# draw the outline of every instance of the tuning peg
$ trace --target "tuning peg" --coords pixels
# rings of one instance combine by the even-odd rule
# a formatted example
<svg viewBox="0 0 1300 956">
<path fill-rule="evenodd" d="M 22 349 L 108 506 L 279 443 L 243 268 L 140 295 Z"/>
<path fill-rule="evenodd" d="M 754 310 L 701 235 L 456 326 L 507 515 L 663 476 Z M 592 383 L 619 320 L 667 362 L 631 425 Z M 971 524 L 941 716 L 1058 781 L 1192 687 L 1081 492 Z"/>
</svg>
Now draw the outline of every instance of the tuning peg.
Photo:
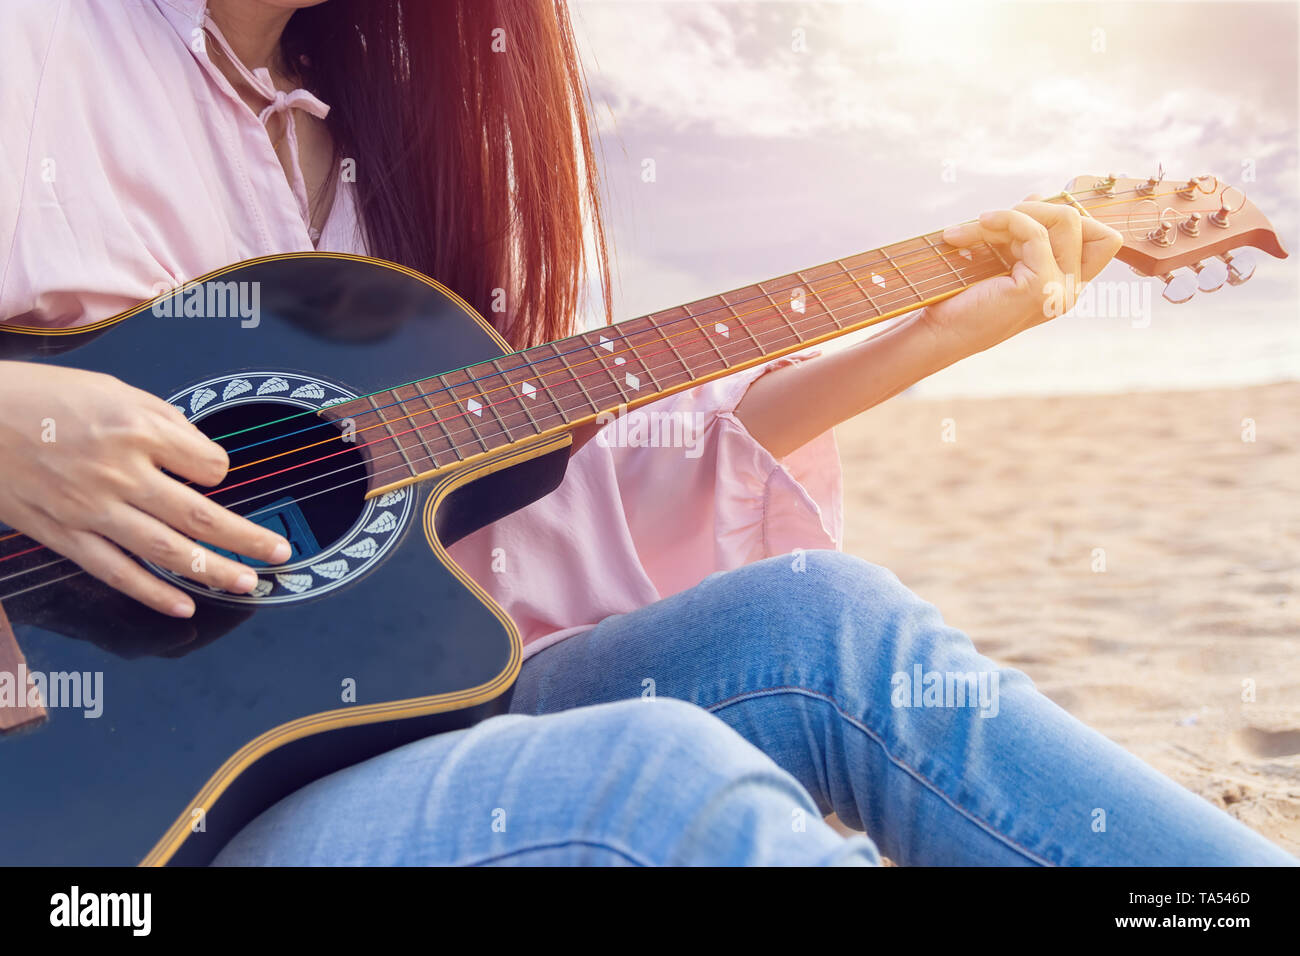
<svg viewBox="0 0 1300 956">
<path fill-rule="evenodd" d="M 1227 281 L 1230 285 L 1237 286 L 1244 284 L 1253 276 L 1256 266 L 1254 256 L 1244 249 L 1234 253 L 1225 253 L 1218 257 L 1227 265 Z"/>
<path fill-rule="evenodd" d="M 1156 174 L 1148 178 L 1148 180 L 1137 187 L 1138 195 L 1149 196 L 1153 194 L 1165 175 L 1163 164 L 1160 164 Z"/>
<path fill-rule="evenodd" d="M 1217 211 L 1211 214 L 1209 218 L 1211 223 L 1217 226 L 1227 228 L 1230 224 L 1230 216 L 1233 211 L 1228 208 L 1226 202 L 1221 200 L 1221 206 Z"/>
<path fill-rule="evenodd" d="M 1177 237 L 1175 229 L 1172 223 L 1162 221 L 1158 226 L 1149 233 L 1146 238 L 1159 246 L 1166 247 L 1173 245 Z"/>
<path fill-rule="evenodd" d="M 1190 178 L 1185 185 L 1178 190 L 1178 194 L 1182 199 L 1191 200 L 1197 198 L 1198 192 L 1211 192 L 1214 190 L 1200 190 L 1200 183 L 1213 180 L 1217 183 L 1216 178 L 1209 174 Z"/>
<path fill-rule="evenodd" d="M 1185 219 L 1179 222 L 1179 229 L 1186 234 L 1194 237 L 1199 235 L 1199 223 L 1202 215 L 1198 212 L 1193 212 Z"/>
<path fill-rule="evenodd" d="M 1208 261 L 1200 261 L 1192 264 L 1191 268 L 1197 275 L 1197 287 L 1200 291 L 1208 293 L 1216 291 L 1228 280 L 1228 267 L 1221 259 L 1216 258 Z"/>
<path fill-rule="evenodd" d="M 1174 304 L 1181 304 L 1190 300 L 1197 290 L 1195 277 L 1192 273 L 1180 272 L 1176 274 L 1165 274 L 1160 277 L 1167 283 L 1161 295 L 1168 301 Z"/>
<path fill-rule="evenodd" d="M 1117 180 L 1115 173 L 1108 173 L 1107 177 L 1103 180 L 1099 180 L 1093 187 L 1095 191 L 1104 196 L 1113 197 L 1115 194 L 1115 187 Z"/>
</svg>

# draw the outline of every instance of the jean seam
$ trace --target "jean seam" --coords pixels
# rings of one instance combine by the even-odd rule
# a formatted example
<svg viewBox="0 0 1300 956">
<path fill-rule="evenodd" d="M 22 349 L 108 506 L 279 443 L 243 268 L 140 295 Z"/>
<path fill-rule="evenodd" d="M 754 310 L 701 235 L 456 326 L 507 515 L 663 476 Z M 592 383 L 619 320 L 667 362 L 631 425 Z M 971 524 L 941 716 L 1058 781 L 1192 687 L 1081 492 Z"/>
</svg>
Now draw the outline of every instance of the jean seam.
<svg viewBox="0 0 1300 956">
<path fill-rule="evenodd" d="M 573 846 L 583 846 L 601 849 L 623 858 L 634 865 L 642 867 L 648 867 L 654 865 L 648 861 L 643 860 L 629 850 L 622 849 L 601 841 L 575 839 L 554 841 L 547 843 L 538 843 L 487 856 L 473 862 L 465 861 L 458 865 L 465 866 L 480 866 L 523 854 L 543 850 L 556 849 Z"/>
<path fill-rule="evenodd" d="M 704 708 L 711 714 L 732 705 L 756 698 L 786 693 L 800 694 L 829 704 L 846 722 L 855 727 L 879 746 L 889 760 L 937 796 L 961 815 L 991 836 L 1040 865 L 1051 866 L 1049 862 L 954 802 L 938 785 L 894 754 L 881 737 L 843 708 L 837 701 L 825 694 L 796 685 L 790 685 L 753 690 L 729 698 Z"/>
</svg>

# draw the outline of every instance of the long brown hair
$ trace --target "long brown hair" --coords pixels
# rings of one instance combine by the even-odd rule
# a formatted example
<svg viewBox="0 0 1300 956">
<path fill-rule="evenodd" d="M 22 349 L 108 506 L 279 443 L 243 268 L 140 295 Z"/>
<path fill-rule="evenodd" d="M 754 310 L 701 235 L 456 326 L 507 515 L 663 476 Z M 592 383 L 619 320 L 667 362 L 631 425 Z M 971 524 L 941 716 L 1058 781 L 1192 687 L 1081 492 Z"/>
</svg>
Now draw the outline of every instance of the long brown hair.
<svg viewBox="0 0 1300 956">
<path fill-rule="evenodd" d="M 611 290 L 587 94 L 565 0 L 332 0 L 294 13 L 283 35 L 285 61 L 301 67 L 305 82 L 332 107 L 328 120 L 338 159 L 354 159 L 359 212 L 369 253 L 414 268 L 448 285 L 488 318 L 517 349 L 572 334 L 588 276 L 599 281 L 604 312 L 611 315 Z M 584 226 L 591 230 L 590 256 L 584 242 Z"/>
</svg>

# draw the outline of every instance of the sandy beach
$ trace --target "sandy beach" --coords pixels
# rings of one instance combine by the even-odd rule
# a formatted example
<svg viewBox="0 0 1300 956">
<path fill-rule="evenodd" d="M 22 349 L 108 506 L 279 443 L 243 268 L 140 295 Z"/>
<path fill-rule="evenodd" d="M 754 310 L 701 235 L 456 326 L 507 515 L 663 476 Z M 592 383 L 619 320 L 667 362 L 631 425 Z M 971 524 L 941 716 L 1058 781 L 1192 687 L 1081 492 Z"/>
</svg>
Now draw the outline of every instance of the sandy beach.
<svg viewBox="0 0 1300 956">
<path fill-rule="evenodd" d="M 1300 423 L 1300 382 L 1235 389 L 1043 398 L 894 399 L 837 430 L 845 471 L 846 551 L 893 569 L 908 586 L 943 609 L 946 620 L 967 632 L 985 655 L 1026 672 L 1044 693 L 1085 722 L 1293 853 L 1300 854 Z"/>
</svg>

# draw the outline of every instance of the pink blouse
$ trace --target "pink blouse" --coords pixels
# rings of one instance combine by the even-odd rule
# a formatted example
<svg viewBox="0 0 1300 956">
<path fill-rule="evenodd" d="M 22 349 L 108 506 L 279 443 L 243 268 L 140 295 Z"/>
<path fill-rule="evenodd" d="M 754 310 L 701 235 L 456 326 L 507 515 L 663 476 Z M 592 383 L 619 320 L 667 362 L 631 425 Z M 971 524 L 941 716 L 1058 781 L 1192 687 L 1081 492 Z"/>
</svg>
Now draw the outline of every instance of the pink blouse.
<svg viewBox="0 0 1300 956">
<path fill-rule="evenodd" d="M 4 73 L 0 102 L 0 319 L 27 325 L 75 326 L 97 321 L 224 265 L 271 253 L 313 250 L 365 253 L 350 183 L 341 183 L 318 242 L 308 231 L 302 175 L 287 178 L 264 125 L 273 113 L 305 110 L 323 117 L 329 107 L 305 91 L 277 94 L 262 69 L 250 77 L 273 101 L 260 115 L 251 111 L 208 57 L 207 44 L 224 42 L 206 17 L 204 0 L 0 0 L 0 57 Z M 691 448 L 620 447 L 617 423 L 608 426 L 572 457 L 563 484 L 551 495 L 458 542 L 450 553 L 518 623 L 528 655 L 613 615 L 631 611 L 691 586 L 709 574 L 799 548 L 836 548 L 841 538 L 841 493 L 838 454 L 829 431 L 779 462 L 750 436 L 733 412 L 748 385 L 771 366 L 737 374 L 663 399 L 642 411 L 680 413 L 700 428 Z"/>
</svg>

